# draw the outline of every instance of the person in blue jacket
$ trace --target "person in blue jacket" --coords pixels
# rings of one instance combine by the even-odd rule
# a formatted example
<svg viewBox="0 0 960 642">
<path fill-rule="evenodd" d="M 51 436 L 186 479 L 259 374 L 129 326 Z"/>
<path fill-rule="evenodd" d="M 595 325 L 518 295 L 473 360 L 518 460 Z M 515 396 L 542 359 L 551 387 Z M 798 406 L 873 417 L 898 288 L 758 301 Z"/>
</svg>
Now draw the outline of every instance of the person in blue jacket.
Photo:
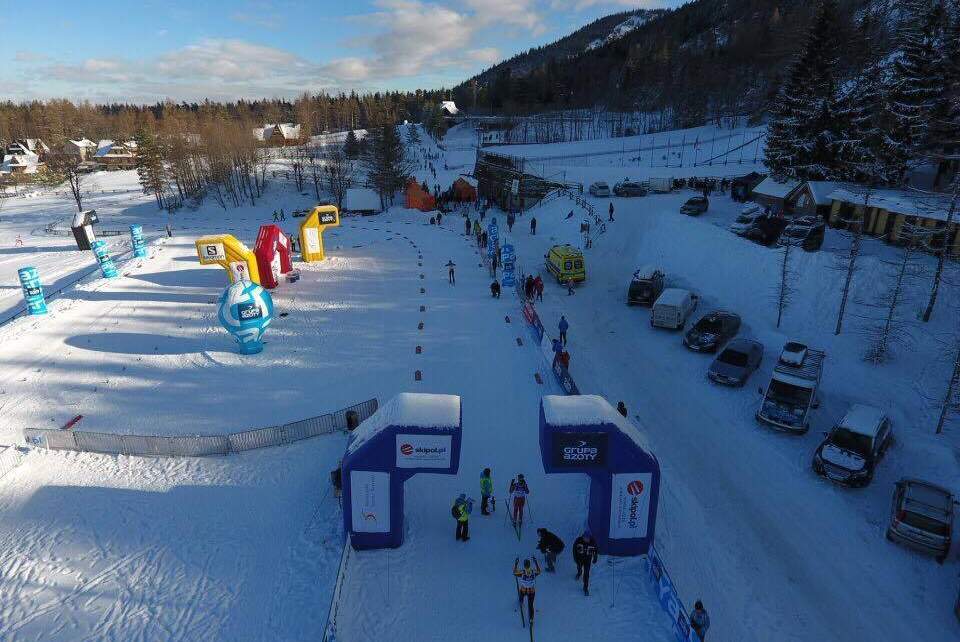
<svg viewBox="0 0 960 642">
<path fill-rule="evenodd" d="M 562 315 L 558 325 L 558 329 L 560 334 L 560 340 L 565 347 L 567 343 L 567 333 L 569 325 L 564 315 Z"/>
</svg>

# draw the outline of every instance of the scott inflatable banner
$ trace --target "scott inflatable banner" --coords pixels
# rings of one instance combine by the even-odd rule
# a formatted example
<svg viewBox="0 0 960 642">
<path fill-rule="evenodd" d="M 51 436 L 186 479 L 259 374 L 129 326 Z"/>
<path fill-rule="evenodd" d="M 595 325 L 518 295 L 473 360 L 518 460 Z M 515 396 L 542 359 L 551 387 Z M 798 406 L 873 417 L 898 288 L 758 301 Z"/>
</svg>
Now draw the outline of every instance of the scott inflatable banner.
<svg viewBox="0 0 960 642">
<path fill-rule="evenodd" d="M 143 234 L 142 226 L 137 224 L 131 224 L 130 226 L 131 240 L 133 252 L 133 257 L 140 258 L 147 256 L 146 243 Z"/>
<path fill-rule="evenodd" d="M 271 296 L 261 285 L 247 281 L 238 281 L 226 289 L 220 299 L 218 317 L 223 327 L 232 334 L 238 343 L 242 354 L 256 354 L 263 350 L 262 336 L 272 321 L 274 308 Z"/>
<path fill-rule="evenodd" d="M 31 315 L 40 315 L 48 313 L 43 288 L 39 276 L 38 270 L 33 267 L 25 267 L 18 270 L 18 274 L 27 306 L 28 313 Z"/>
<path fill-rule="evenodd" d="M 110 256 L 106 242 L 102 240 L 96 240 L 91 243 L 91 248 L 97 260 L 104 278 L 113 278 L 118 276 L 118 272 L 111 256 Z"/>
<path fill-rule="evenodd" d="M 403 543 L 404 503 L 404 482 L 417 473 L 456 474 L 459 468 L 462 422 L 460 396 L 447 395 L 403 393 L 390 400 L 352 432 L 342 466 L 344 527 L 355 549 L 397 548 Z"/>
<path fill-rule="evenodd" d="M 660 481 L 659 465 L 636 426 L 622 416 L 604 398 L 594 395 L 543 396 L 540 407 L 540 444 L 544 471 L 549 474 L 585 474 L 591 478 L 588 523 L 602 553 L 610 555 L 627 556 L 646 554 L 653 543 Z"/>
</svg>

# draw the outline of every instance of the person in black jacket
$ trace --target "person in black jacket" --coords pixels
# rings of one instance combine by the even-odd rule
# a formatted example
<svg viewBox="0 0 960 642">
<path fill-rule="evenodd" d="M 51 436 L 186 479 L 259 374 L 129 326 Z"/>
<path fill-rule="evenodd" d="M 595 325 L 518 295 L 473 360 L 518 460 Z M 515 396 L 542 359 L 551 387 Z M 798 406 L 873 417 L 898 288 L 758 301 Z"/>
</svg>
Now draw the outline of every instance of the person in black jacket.
<svg viewBox="0 0 960 642">
<path fill-rule="evenodd" d="M 583 581 L 583 590 L 585 595 L 589 595 L 589 582 L 591 565 L 598 562 L 598 550 L 597 545 L 590 532 L 586 530 L 582 535 L 575 540 L 573 547 L 573 556 L 577 566 L 577 573 L 575 579 L 579 580 L 582 575 Z"/>
<path fill-rule="evenodd" d="M 564 548 L 564 543 L 557 535 L 544 528 L 539 528 L 537 531 L 539 540 L 537 548 L 544 554 L 546 563 L 546 570 L 549 572 L 555 572 L 555 563 L 558 556 Z"/>
</svg>

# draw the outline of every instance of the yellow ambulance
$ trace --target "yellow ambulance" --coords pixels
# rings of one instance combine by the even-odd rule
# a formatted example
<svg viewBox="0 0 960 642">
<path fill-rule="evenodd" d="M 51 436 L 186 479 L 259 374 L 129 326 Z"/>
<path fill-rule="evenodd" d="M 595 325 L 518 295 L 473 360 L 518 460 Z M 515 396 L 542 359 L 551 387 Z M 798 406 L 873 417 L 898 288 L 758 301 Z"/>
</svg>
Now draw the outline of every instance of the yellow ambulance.
<svg viewBox="0 0 960 642">
<path fill-rule="evenodd" d="M 548 271 L 556 277 L 559 283 L 565 283 L 569 280 L 576 282 L 584 282 L 586 277 L 585 268 L 585 261 L 581 251 L 569 245 L 558 245 L 552 247 L 545 256 L 545 265 Z"/>
</svg>

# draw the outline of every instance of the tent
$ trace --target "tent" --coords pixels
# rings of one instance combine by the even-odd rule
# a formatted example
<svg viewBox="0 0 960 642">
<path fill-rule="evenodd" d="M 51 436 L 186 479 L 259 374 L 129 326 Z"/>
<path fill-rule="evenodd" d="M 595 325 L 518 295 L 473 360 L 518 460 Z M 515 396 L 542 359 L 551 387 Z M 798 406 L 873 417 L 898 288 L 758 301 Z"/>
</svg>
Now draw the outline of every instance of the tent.
<svg viewBox="0 0 960 642">
<path fill-rule="evenodd" d="M 410 179 L 407 184 L 405 191 L 405 207 L 412 209 L 417 209 L 424 212 L 431 211 L 436 209 L 436 199 L 427 191 L 423 190 L 422 186 L 414 179 Z"/>
</svg>

